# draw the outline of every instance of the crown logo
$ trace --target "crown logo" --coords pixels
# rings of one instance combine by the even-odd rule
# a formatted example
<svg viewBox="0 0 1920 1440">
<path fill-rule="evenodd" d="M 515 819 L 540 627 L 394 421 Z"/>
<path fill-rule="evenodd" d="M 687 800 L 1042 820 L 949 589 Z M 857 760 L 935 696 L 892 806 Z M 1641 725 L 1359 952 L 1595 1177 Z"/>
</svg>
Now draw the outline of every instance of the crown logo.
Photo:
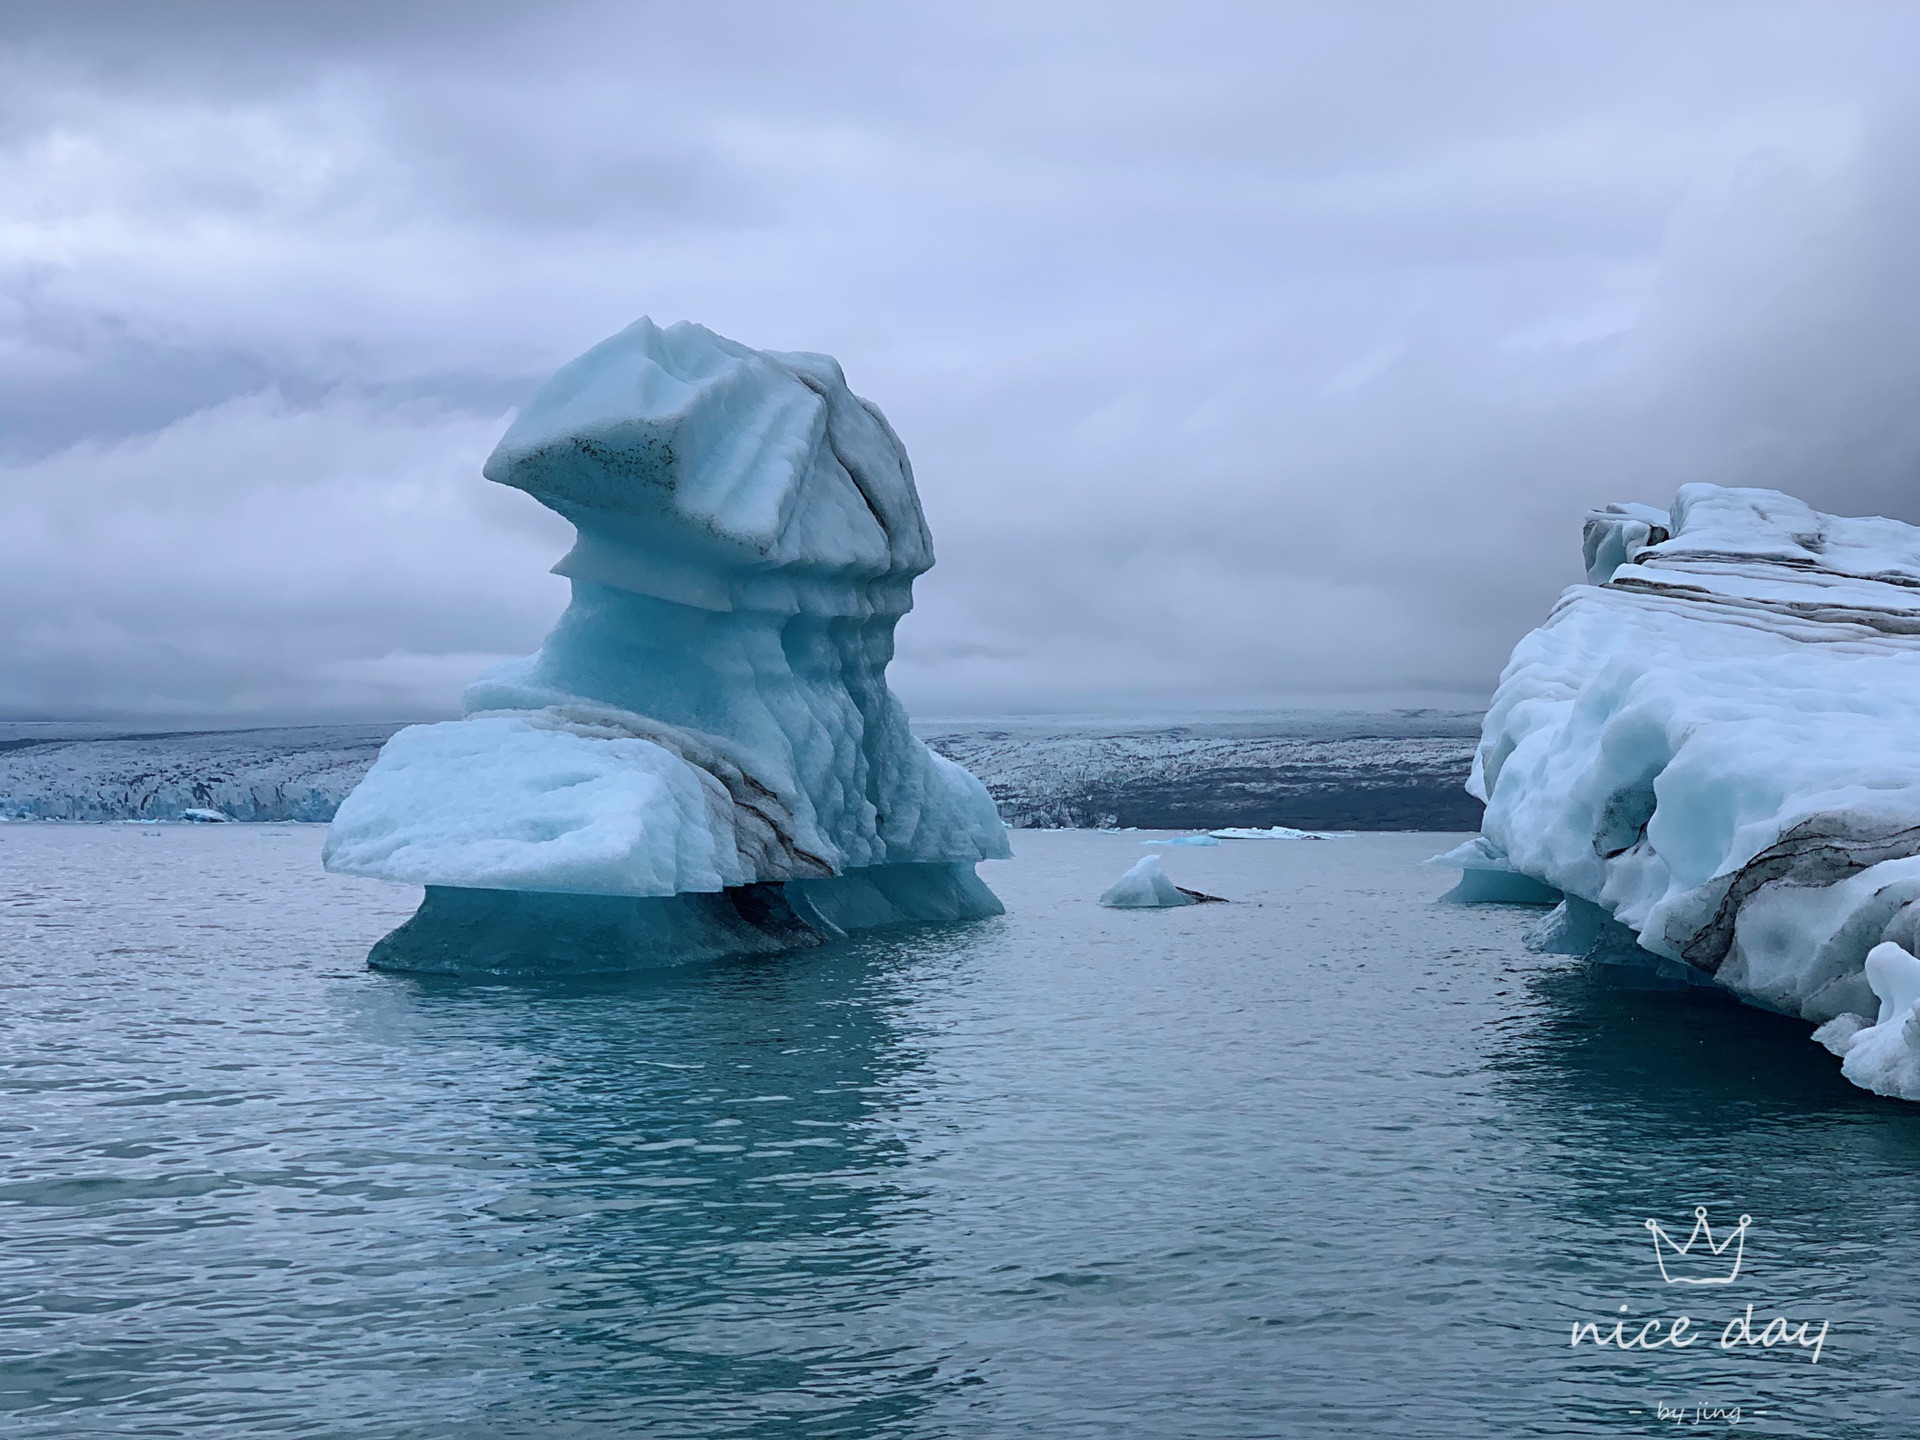
<svg viewBox="0 0 1920 1440">
<path fill-rule="evenodd" d="M 1684 1244 L 1676 1244 L 1656 1219 L 1649 1218 L 1644 1222 L 1653 1239 L 1656 1258 L 1663 1278 L 1668 1284 L 1721 1285 L 1732 1283 L 1738 1276 L 1744 1253 L 1744 1241 L 1752 1217 L 1743 1213 L 1737 1227 L 1723 1236 L 1717 1243 L 1707 1220 L 1707 1207 L 1695 1207 L 1695 1226 Z M 1730 1246 L 1732 1250 L 1731 1262 L 1726 1258 Z"/>
</svg>

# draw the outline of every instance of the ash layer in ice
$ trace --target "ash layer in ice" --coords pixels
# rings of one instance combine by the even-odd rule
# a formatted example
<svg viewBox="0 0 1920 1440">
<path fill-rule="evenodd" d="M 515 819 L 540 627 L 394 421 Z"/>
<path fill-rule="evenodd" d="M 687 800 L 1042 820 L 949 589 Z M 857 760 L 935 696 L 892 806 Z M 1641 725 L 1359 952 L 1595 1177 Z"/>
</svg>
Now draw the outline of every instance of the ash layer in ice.
<svg viewBox="0 0 1920 1440">
<path fill-rule="evenodd" d="M 1823 1024 L 1817 1036 L 1843 1057 L 1847 1078 L 1879 1092 L 1920 1100 L 1920 965 L 1911 958 L 1920 934 L 1920 746 L 1913 742 L 1920 705 L 1920 530 L 1885 518 L 1834 518 L 1778 492 L 1686 485 L 1669 512 L 1617 505 L 1587 518 L 1588 583 L 1568 589 L 1546 622 L 1516 647 L 1486 719 L 1470 788 L 1487 803 L 1482 844 L 1455 860 L 1501 886 L 1535 880 L 1566 894 L 1568 908 L 1547 925 L 1564 949 L 1567 934 L 1589 931 L 1612 964 L 1631 951 L 1670 977 L 1710 978 L 1747 1001 Z"/>
<path fill-rule="evenodd" d="M 555 569 L 572 580 L 573 600 L 538 653 L 487 672 L 467 690 L 464 719 L 400 731 L 337 813 L 325 853 L 330 870 L 426 885 L 421 911 L 374 948 L 373 964 L 412 971 L 610 969 L 816 943 L 860 927 L 999 914 L 973 864 L 1009 853 L 1003 826 L 979 781 L 917 740 L 884 678 L 896 626 L 933 554 L 904 448 L 878 410 L 849 391 L 837 362 L 823 355 L 756 352 L 690 323 L 661 329 L 645 319 L 564 367 L 525 407 L 484 467 L 486 478 L 524 490 L 575 524 L 579 541 Z"/>
</svg>

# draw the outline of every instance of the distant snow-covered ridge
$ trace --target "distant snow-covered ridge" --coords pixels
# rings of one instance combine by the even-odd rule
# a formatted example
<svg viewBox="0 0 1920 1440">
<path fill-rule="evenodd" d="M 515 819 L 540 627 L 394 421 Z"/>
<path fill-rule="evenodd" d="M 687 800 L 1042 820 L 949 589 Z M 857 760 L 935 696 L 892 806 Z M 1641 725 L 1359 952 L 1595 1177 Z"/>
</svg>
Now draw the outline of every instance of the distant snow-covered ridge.
<svg viewBox="0 0 1920 1440">
<path fill-rule="evenodd" d="M 1883 518 L 1834 518 L 1778 492 L 1686 485 L 1669 513 L 1621 505 L 1590 515 L 1584 538 L 1590 583 L 1569 589 L 1546 621 L 1516 647 L 1488 714 L 1473 773 L 1491 859 L 1566 893 L 1570 909 L 1551 932 L 1622 926 L 1643 951 L 1681 963 L 1753 1003 L 1827 1025 L 1819 1036 L 1842 1057 L 1848 1078 L 1884 1093 L 1920 1097 L 1920 894 L 1920 529 Z"/>
<path fill-rule="evenodd" d="M 1479 729 L 1478 714 L 1409 710 L 1382 714 L 1294 712 L 1233 721 L 1071 723 L 1022 719 L 923 723 L 914 727 L 934 750 L 969 767 L 987 786 L 1007 823 L 1017 828 L 1128 826 L 1177 829 L 1284 824 L 1313 829 L 1472 830 L 1479 824 L 1480 805 L 1463 789 Z M 397 725 L 156 734 L 64 734 L 49 726 L 0 727 L 0 820 L 180 820 L 189 809 L 213 810 L 242 821 L 329 821 Z"/>
<path fill-rule="evenodd" d="M 384 742 L 399 726 L 309 727 L 211 732 L 64 736 L 31 733 L 54 727 L 13 727 L 30 733 L 0 740 L 0 820 L 177 821 L 193 810 L 215 811 L 235 821 L 327 821 L 372 764 Z"/>
<path fill-rule="evenodd" d="M 1018 829 L 1127 827 L 1179 829 L 1284 825 L 1307 829 L 1471 831 L 1479 825 L 1481 806 L 1465 789 L 1480 721 L 1478 713 L 1419 710 L 1391 712 L 1284 712 L 1247 720 L 1127 725 L 1104 721 L 1073 724 L 1036 720 L 916 725 L 931 748 L 970 768 L 986 785 L 1008 824 Z"/>
</svg>

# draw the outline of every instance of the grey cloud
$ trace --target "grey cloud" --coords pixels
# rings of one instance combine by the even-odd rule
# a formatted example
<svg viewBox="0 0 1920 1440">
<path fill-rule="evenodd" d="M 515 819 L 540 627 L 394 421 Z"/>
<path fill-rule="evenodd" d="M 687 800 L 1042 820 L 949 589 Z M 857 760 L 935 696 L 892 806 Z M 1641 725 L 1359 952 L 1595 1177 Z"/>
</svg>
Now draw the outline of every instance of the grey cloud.
<svg viewBox="0 0 1920 1440">
<path fill-rule="evenodd" d="M 461 657 L 468 676 L 483 658 L 531 648 L 562 600 L 562 584 L 543 571 L 565 547 L 568 527 L 519 495 L 469 481 L 505 420 L 415 405 L 379 406 L 344 396 L 301 408 L 268 391 L 203 410 L 148 436 L 79 445 L 0 470 L 0 613 L 6 614 L 4 710 L 15 714 L 337 716 L 446 711 L 462 679 L 436 657 Z"/>
<path fill-rule="evenodd" d="M 0 524 L 41 537 L 0 580 L 0 708 L 367 714 L 451 704 L 463 666 L 534 643 L 564 592 L 545 572 L 565 529 L 482 497 L 479 437 L 549 369 L 641 313 L 698 319 L 751 344 L 833 351 L 909 442 L 942 558 L 902 631 L 898 681 L 913 703 L 943 711 L 1483 696 L 1514 640 L 1576 575 L 1579 512 L 1604 499 L 1666 500 L 1688 478 L 1780 485 L 1824 506 L 1916 517 L 1916 114 L 1903 96 L 1920 18 L 1894 8 L 1744 5 L 830 6 L 379 7 L 93 6 L 0 10 L 0 221 L 18 241 L 0 267 Z M 211 457 L 124 524 L 49 495 L 118 496 L 135 451 L 191 470 L 193 445 Z M 190 580 L 138 554 L 200 534 Z M 304 480 L 294 496 L 248 476 L 275 467 L 276 445 Z M 275 518 L 337 516 L 290 543 Z M 292 577 L 252 562 L 298 543 Z"/>
<path fill-rule="evenodd" d="M 513 0 L 333 0 L 326 4 L 266 3 L 250 0 L 67 0 L 54 6 L 30 0 L 7 0 L 0 4 L 0 39 L 49 63 L 87 69 L 119 81 L 159 89 L 178 87 L 197 93 L 271 89 L 319 65 L 385 56 L 414 57 L 462 52 L 476 43 L 496 47 L 517 29 L 532 28 L 570 8 L 565 0 L 549 0 L 538 16 Z"/>
</svg>

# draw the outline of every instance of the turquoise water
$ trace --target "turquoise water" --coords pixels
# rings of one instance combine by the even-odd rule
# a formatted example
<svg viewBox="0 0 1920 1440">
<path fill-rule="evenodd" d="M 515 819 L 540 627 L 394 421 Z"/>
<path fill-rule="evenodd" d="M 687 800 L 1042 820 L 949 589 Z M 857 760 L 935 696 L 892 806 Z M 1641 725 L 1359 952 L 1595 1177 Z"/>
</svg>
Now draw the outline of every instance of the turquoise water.
<svg viewBox="0 0 1920 1440">
<path fill-rule="evenodd" d="M 1698 1432 L 1886 1437 L 1920 1429 L 1909 1358 L 1920 1330 L 1920 1110 L 1855 1092 L 1796 1022 L 1710 1002 L 1594 988 L 1571 961 L 1523 950 L 1530 911 L 1435 906 L 1450 877 L 1413 864 L 1454 837 L 1390 835 L 1165 851 L 1169 874 L 1237 903 L 1158 913 L 1101 911 L 1091 899 L 1142 852 L 1134 835 L 1020 833 L 1015 861 L 982 867 L 1010 913 L 979 925 L 586 985 L 477 984 L 374 975 L 360 961 L 416 894 L 321 875 L 314 827 L 0 826 L 0 1432 L 12 1436 L 1557 1436 Z M 1664 1283 L 1643 1221 L 1654 1216 L 1683 1237 L 1698 1204 L 1721 1226 L 1751 1214 L 1740 1275 L 1721 1288 Z M 1572 1325 L 1623 1314 L 1636 1324 L 1688 1312 L 1705 1343 L 1647 1352 L 1569 1346 Z M 1829 1325 L 1818 1364 L 1799 1345 L 1718 1348 L 1723 1323 L 1752 1303 L 1756 1336 L 1772 1316 Z M 1740 1408 L 1740 1424 L 1663 1420 L 1661 1406 Z"/>
</svg>

